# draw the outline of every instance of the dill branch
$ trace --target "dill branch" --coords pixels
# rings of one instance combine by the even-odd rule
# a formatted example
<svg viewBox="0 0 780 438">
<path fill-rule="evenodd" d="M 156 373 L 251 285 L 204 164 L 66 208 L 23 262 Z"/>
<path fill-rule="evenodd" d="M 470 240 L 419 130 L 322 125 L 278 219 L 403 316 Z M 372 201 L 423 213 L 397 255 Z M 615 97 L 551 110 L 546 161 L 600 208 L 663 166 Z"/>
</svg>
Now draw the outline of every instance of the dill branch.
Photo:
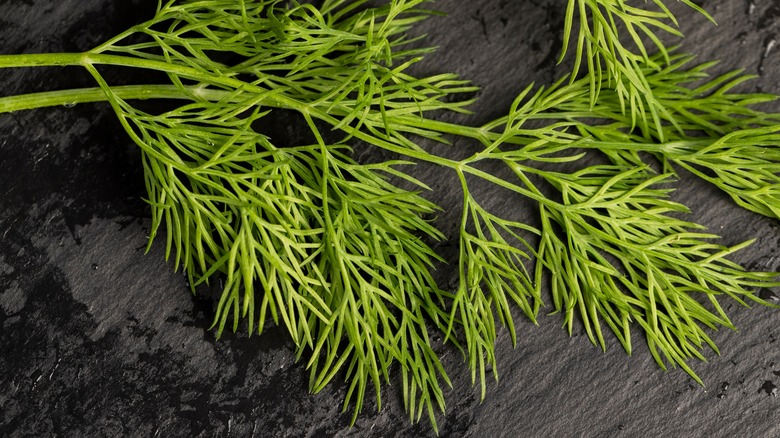
<svg viewBox="0 0 780 438">
<path fill-rule="evenodd" d="M 722 294 L 746 306 L 746 300 L 766 304 L 754 294 L 753 288 L 773 284 L 774 273 L 750 272 L 726 259 L 728 255 L 746 246 L 750 241 L 730 248 L 708 242 L 718 236 L 697 231 L 703 227 L 668 215 L 677 212 L 688 212 L 684 206 L 666 199 L 667 189 L 653 188 L 668 179 L 669 175 L 648 175 L 646 169 L 636 167 L 629 170 L 614 166 L 594 166 L 571 174 L 544 173 L 544 177 L 561 191 L 564 200 L 562 208 L 540 207 L 543 222 L 538 269 L 546 269 L 552 276 L 552 293 L 555 310 L 563 312 L 567 327 L 571 333 L 575 312 L 579 314 L 590 340 L 606 348 L 599 321 L 606 322 L 629 354 L 632 350 L 629 322 L 637 322 L 644 330 L 651 353 L 661 367 L 665 368 L 664 359 L 681 367 L 700 383 L 702 382 L 686 362 L 691 358 L 705 359 L 700 350 L 707 345 L 717 352 L 717 348 L 704 329 L 722 326 L 734 328 L 717 299 Z M 702 297 L 715 311 L 706 308 L 696 297 Z M 566 238 L 562 240 L 556 228 L 562 229 Z"/>
<path fill-rule="evenodd" d="M 656 90 L 646 77 L 645 69 L 658 70 L 670 62 L 667 48 L 657 33 L 681 36 L 675 16 L 666 6 L 664 0 L 653 0 L 654 10 L 639 6 L 631 6 L 624 0 L 569 0 L 565 17 L 561 61 L 569 50 L 570 41 L 576 37 L 574 64 L 571 77 L 574 81 L 585 63 L 589 102 L 592 107 L 600 100 L 600 91 L 607 89 L 614 91 L 617 96 L 621 113 L 628 113 L 633 127 L 637 124 L 644 126 L 649 124 L 660 125 L 662 118 L 667 115 L 667 108 L 657 99 Z M 708 13 L 690 0 L 681 0 L 684 4 L 712 20 Z"/>
<path fill-rule="evenodd" d="M 542 284 L 549 280 L 553 305 L 571 334 L 577 317 L 593 343 L 607 348 L 601 325 L 606 324 L 630 354 L 632 323 L 641 326 L 657 364 L 679 366 L 701 383 L 688 362 L 708 347 L 718 351 L 707 330 L 733 326 L 721 306 L 722 299 L 767 304 L 755 295 L 755 288 L 778 286 L 773 272 L 750 272 L 727 258 L 750 242 L 725 248 L 698 224 L 680 218 L 688 209 L 668 198 L 677 168 L 683 167 L 727 192 L 741 207 L 780 219 L 780 114 L 757 111 L 753 105 L 773 100 L 774 96 L 732 91 L 750 77 L 737 72 L 710 79 L 706 72 L 712 62 L 691 66 L 691 58 L 664 46 L 659 34 L 679 35 L 673 14 L 658 0 L 653 11 L 618 0 L 569 0 L 564 27 L 564 55 L 576 34 L 575 70 L 548 87 L 527 86 L 501 118 L 479 127 L 437 120 L 441 112 L 468 113 L 474 86 L 450 73 L 416 77 L 411 68 L 433 50 L 415 44 L 405 33 L 432 13 L 421 8 L 425 0 L 325 0 L 318 6 L 272 0 L 172 0 L 159 4 L 157 15 L 84 53 L 1 55 L 0 68 L 79 65 L 91 72 L 100 88 L 56 91 L 0 98 L 0 113 L 67 103 L 109 101 L 127 134 L 140 147 L 152 222 L 149 244 L 165 231 L 166 256 L 185 271 L 193 288 L 210 281 L 224 281 L 212 324 L 218 335 L 242 327 L 259 335 L 269 323 L 284 326 L 308 368 L 310 389 L 318 392 L 338 375 L 348 380 L 344 409 L 354 406 L 353 424 L 372 386 L 381 409 L 383 385 L 399 372 L 404 404 L 412 422 L 427 414 L 436 431 L 436 411 L 445 409 L 443 386 L 451 384 L 429 334 L 438 330 L 447 342 L 460 349 L 484 399 L 488 369 L 498 376 L 495 347 L 501 325 L 516 342 L 515 309 L 534 322 L 543 303 Z M 457 236 L 444 236 L 430 219 L 440 208 L 422 195 L 430 189 L 401 169 L 422 161 L 456 173 L 464 195 Z M 474 178 L 503 188 L 513 203 L 521 198 L 537 204 L 538 228 L 494 214 L 471 184 Z M 451 237 L 458 237 L 458 289 L 440 290 L 433 271 L 443 261 L 428 243 Z M 169 83 L 114 87 L 100 74 L 103 64 L 165 72 Z M 301 117 L 301 142 L 286 147 L 263 133 L 263 123 L 279 109 Z M 432 142 L 446 143 L 450 136 L 474 140 L 484 147 L 461 161 L 437 155 L 425 148 Z M 368 164 L 354 160 L 349 145 L 356 142 L 397 155 L 397 159 Z M 149 98 L 182 100 L 180 107 L 157 114 L 142 110 L 130 102 Z M 504 164 L 510 175 L 488 173 L 482 165 L 493 160 Z M 609 164 L 592 165 L 593 154 Z M 558 193 L 542 192 L 541 183 Z M 682 3 L 703 13 L 693 2 Z"/>
</svg>

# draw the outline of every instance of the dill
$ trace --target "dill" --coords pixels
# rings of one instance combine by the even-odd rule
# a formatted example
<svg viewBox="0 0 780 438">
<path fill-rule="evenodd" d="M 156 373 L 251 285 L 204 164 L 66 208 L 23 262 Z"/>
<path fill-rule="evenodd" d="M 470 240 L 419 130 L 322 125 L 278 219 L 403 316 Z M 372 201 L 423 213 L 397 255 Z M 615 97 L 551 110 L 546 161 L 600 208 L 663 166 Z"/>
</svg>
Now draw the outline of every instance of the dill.
<svg viewBox="0 0 780 438">
<path fill-rule="evenodd" d="M 661 0 L 653 0 L 656 8 L 628 6 L 623 0 L 569 0 L 564 26 L 562 56 L 574 51 L 574 70 L 549 87 L 527 86 L 501 118 L 480 126 L 445 122 L 442 113 L 467 113 L 476 87 L 451 73 L 417 77 L 410 68 L 432 52 L 406 33 L 429 15 L 424 0 L 359 1 L 325 0 L 317 5 L 261 0 L 174 0 L 159 4 L 156 16 L 83 53 L 0 55 L 0 67 L 82 66 L 96 79 L 96 88 L 52 91 L 0 98 L 0 113 L 66 104 L 106 101 L 141 152 L 152 225 L 150 245 L 164 229 L 166 256 L 187 274 L 193 289 L 219 276 L 226 281 L 212 323 L 218 334 L 245 326 L 249 333 L 260 334 L 269 323 L 284 326 L 309 370 L 311 391 L 319 391 L 338 375 L 346 376 L 348 389 L 343 409 L 353 406 L 353 423 L 372 388 L 381 409 L 382 385 L 400 375 L 404 404 L 413 422 L 427 414 L 436 430 L 436 411 L 445 409 L 444 387 L 452 385 L 429 336 L 435 331 L 461 351 L 484 398 L 489 372 L 498 377 L 495 350 L 498 327 L 505 326 L 515 342 L 514 308 L 535 322 L 544 301 L 543 284 L 549 283 L 553 309 L 562 315 L 569 333 L 579 319 L 592 342 L 605 348 L 604 327 L 612 331 L 628 353 L 632 351 L 631 326 L 643 328 L 652 355 L 661 367 L 679 366 L 700 382 L 689 362 L 707 348 L 718 349 L 706 332 L 720 326 L 733 328 L 720 301 L 769 304 L 755 294 L 757 288 L 777 286 L 775 273 L 749 271 L 727 258 L 750 243 L 724 247 L 700 225 L 680 218 L 688 208 L 668 198 L 678 169 L 685 169 L 727 192 L 741 207 L 779 219 L 780 115 L 754 109 L 775 96 L 733 92 L 733 87 L 750 78 L 739 71 L 711 79 L 706 72 L 712 63 L 693 64 L 693 58 L 666 47 L 658 33 L 678 35 L 675 18 Z M 458 287 L 447 291 L 438 286 L 434 270 L 443 260 L 428 243 L 447 238 L 431 219 L 440 208 L 425 195 L 430 189 L 403 169 L 422 161 L 457 176 L 463 196 L 457 243 Z M 535 226 L 498 216 L 471 186 L 479 178 L 536 204 L 539 221 Z M 279 110 L 296 112 L 304 121 L 312 142 L 282 147 L 256 127 L 270 114 Z M 104 65 L 165 72 L 169 82 L 127 86 L 110 85 L 99 71 Z M 458 160 L 433 153 L 428 145 L 457 137 L 483 145 L 477 154 Z M 395 155 L 397 159 L 374 163 L 358 163 L 349 152 L 356 141 Z M 138 99 L 173 99 L 181 106 L 153 114 L 133 104 Z M 499 163 L 510 171 L 507 178 L 483 170 L 485 162 Z M 595 153 L 604 162 L 589 165 Z M 691 1 L 683 3 L 706 14 Z M 557 191 L 552 197 L 540 185 Z"/>
</svg>

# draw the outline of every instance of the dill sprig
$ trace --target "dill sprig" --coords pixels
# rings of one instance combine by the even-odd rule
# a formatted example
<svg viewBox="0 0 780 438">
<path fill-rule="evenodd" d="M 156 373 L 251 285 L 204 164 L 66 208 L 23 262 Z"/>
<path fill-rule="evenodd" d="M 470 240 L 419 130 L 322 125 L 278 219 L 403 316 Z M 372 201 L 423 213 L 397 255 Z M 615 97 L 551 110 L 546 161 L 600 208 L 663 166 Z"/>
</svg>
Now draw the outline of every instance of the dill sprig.
<svg viewBox="0 0 780 438">
<path fill-rule="evenodd" d="M 152 228 L 149 244 L 164 230 L 167 257 L 184 270 L 193 288 L 216 279 L 223 282 L 212 325 L 217 332 L 243 329 L 259 335 L 271 323 L 284 327 L 310 371 L 310 390 L 319 391 L 337 376 L 347 378 L 345 410 L 354 405 L 353 423 L 372 387 L 380 408 L 382 387 L 399 373 L 405 407 L 413 422 L 427 414 L 436 430 L 436 411 L 445 407 L 443 386 L 451 384 L 442 363 L 430 335 L 438 330 L 446 342 L 460 349 L 485 398 L 487 374 L 498 376 L 495 347 L 501 325 L 516 342 L 515 309 L 534 323 L 547 296 L 542 286 L 549 283 L 553 310 L 562 314 L 569 333 L 579 320 L 592 342 L 605 348 L 604 324 L 630 354 L 632 324 L 639 325 L 659 366 L 678 365 L 701 383 L 689 362 L 707 348 L 717 349 L 707 330 L 733 326 L 720 301 L 768 304 L 755 295 L 756 288 L 776 286 L 775 273 L 749 271 L 727 258 L 750 243 L 724 247 L 699 224 L 681 218 L 689 209 L 668 198 L 680 167 L 727 191 L 740 206 L 779 219 L 778 136 L 780 116 L 753 108 L 775 97 L 731 91 L 749 77 L 737 72 L 709 79 L 709 63 L 691 66 L 692 58 L 665 47 L 655 31 L 676 34 L 674 16 L 657 0 L 660 13 L 629 6 L 618 0 L 571 0 L 563 29 L 568 42 L 579 17 L 575 70 L 548 87 L 527 86 L 501 118 L 481 126 L 444 122 L 441 113 L 466 113 L 476 87 L 452 74 L 415 77 L 410 68 L 431 52 L 405 33 L 430 14 L 419 0 L 364 1 L 328 0 L 315 5 L 261 0 L 172 0 L 159 6 L 155 16 L 85 53 L 1 55 L 0 67 L 79 65 L 94 75 L 98 88 L 54 91 L 0 98 L 0 112 L 95 101 L 109 101 L 126 132 L 141 149 Z M 430 189 L 403 169 L 420 161 L 457 174 L 463 198 L 457 236 L 444 236 L 432 219 L 440 207 L 424 196 Z M 470 182 L 476 178 L 498 186 L 512 202 L 526 201 L 538 211 L 538 226 L 499 216 Z M 99 70 L 106 64 L 166 73 L 169 83 L 125 86 L 110 85 Z M 301 119 L 299 144 L 284 145 L 263 131 L 277 110 Z M 458 160 L 433 153 L 428 145 L 456 136 L 484 146 L 470 157 Z M 352 157 L 350 145 L 357 143 L 396 155 L 392 160 L 361 164 Z M 457 263 L 458 285 L 452 292 L 440 289 L 433 269 L 444 261 Z M 156 114 L 133 104 L 136 99 L 176 99 L 182 105 Z M 458 260 L 443 260 L 429 244 L 449 237 L 458 239 Z M 484 170 L 489 162 L 501 163 L 509 174 L 493 174 Z M 622 22 L 634 49 L 626 49 Z M 589 64 L 584 75 L 579 73 L 583 58 Z M 642 43 L 649 37 L 656 53 Z"/>
<path fill-rule="evenodd" d="M 734 328 L 718 301 L 718 295 L 725 295 L 742 304 L 747 300 L 763 302 L 752 293 L 753 287 L 760 287 L 772 282 L 774 273 L 750 272 L 724 258 L 751 243 L 747 242 L 731 247 L 724 247 L 710 242 L 719 236 L 701 232 L 702 226 L 676 218 L 671 213 L 688 212 L 685 207 L 666 198 L 668 190 L 653 187 L 670 177 L 664 174 L 648 177 L 642 167 L 593 166 L 571 174 L 545 173 L 545 178 L 561 190 L 566 209 L 541 208 L 543 235 L 539 250 L 540 266 L 552 274 L 552 293 L 555 310 L 563 312 L 570 333 L 576 311 L 579 315 L 591 340 L 606 348 L 599 321 L 605 321 L 629 354 L 632 350 L 629 322 L 636 322 L 644 329 L 650 351 L 660 366 L 665 369 L 664 359 L 678 365 L 703 384 L 686 362 L 691 358 L 705 359 L 700 350 L 706 346 L 718 351 L 704 329 L 722 326 Z M 710 310 L 695 298 L 700 297 L 716 310 Z M 562 228 L 565 239 L 555 232 L 556 227 Z"/>
<path fill-rule="evenodd" d="M 645 128 L 650 124 L 660 125 L 660 119 L 667 115 L 667 108 L 657 99 L 655 86 L 646 77 L 646 69 L 658 70 L 671 63 L 669 52 L 658 33 L 681 37 L 676 17 L 663 0 L 653 0 L 652 4 L 634 6 L 623 0 L 568 0 L 563 35 L 563 45 L 560 60 L 567 54 L 572 40 L 576 38 L 572 79 L 576 78 L 585 62 L 589 89 L 589 101 L 592 107 L 600 100 L 600 92 L 604 89 L 615 91 L 621 113 L 628 113 L 632 126 L 639 125 Z M 714 22 L 711 16 L 703 9 L 690 0 L 682 0 L 681 2 Z"/>
</svg>

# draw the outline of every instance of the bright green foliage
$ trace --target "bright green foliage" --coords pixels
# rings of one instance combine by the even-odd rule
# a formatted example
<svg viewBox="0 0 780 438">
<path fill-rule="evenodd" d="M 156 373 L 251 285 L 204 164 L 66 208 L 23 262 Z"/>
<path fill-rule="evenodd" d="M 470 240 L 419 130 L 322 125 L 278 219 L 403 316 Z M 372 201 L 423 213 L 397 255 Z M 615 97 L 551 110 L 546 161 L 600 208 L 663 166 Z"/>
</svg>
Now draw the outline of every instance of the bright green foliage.
<svg viewBox="0 0 780 438">
<path fill-rule="evenodd" d="M 635 321 L 645 330 L 649 347 L 660 366 L 664 367 L 664 359 L 679 365 L 700 382 L 686 362 L 691 357 L 704 358 L 699 351 L 706 345 L 716 348 L 703 328 L 733 327 L 716 299 L 721 293 L 744 304 L 743 298 L 759 301 L 749 290 L 770 283 L 774 275 L 770 273 L 749 272 L 724 258 L 750 242 L 729 249 L 709 242 L 719 236 L 695 231 L 703 227 L 676 218 L 668 213 L 688 212 L 684 206 L 666 199 L 667 189 L 656 188 L 668 175 L 649 176 L 642 167 L 593 166 L 572 174 L 545 173 L 544 177 L 561 191 L 566 208 L 541 208 L 543 235 L 539 249 L 540 265 L 552 273 L 552 295 L 556 311 L 563 311 L 570 333 L 577 310 L 592 341 L 606 348 L 599 321 L 605 321 L 627 350 L 631 353 L 630 322 Z M 693 297 L 702 296 L 716 310 L 715 314 Z M 556 226 L 563 230 L 564 239 L 555 231 Z"/>
<path fill-rule="evenodd" d="M 633 323 L 643 329 L 650 351 L 661 367 L 678 365 L 700 382 L 688 362 L 708 347 L 717 350 L 707 330 L 732 326 L 719 300 L 765 303 L 755 295 L 756 288 L 777 286 L 774 273 L 750 272 L 726 258 L 749 243 L 724 248 L 698 224 L 682 219 L 688 208 L 669 199 L 678 169 L 683 167 L 727 192 L 740 206 L 780 219 L 780 116 L 751 108 L 775 97 L 730 91 L 747 78 L 739 72 L 708 79 L 705 64 L 690 67 L 691 59 L 665 47 L 654 31 L 676 34 L 674 16 L 657 0 L 655 12 L 614 0 L 571 0 L 563 32 L 567 42 L 578 25 L 575 71 L 549 87 L 526 87 L 503 117 L 480 127 L 437 120 L 443 112 L 466 113 L 474 87 L 450 73 L 418 78 L 408 72 L 429 50 L 409 41 L 404 33 L 430 13 L 419 9 L 424 0 L 373 2 L 334 0 L 315 5 L 258 0 L 183 0 L 160 4 L 157 16 L 82 54 L 2 55 L 0 66 L 81 65 L 93 74 L 100 88 L 49 92 L 1 98 L 0 113 L 60 104 L 107 100 L 142 153 L 153 228 L 150 242 L 164 229 L 167 256 L 184 269 L 193 286 L 216 279 L 225 284 L 215 312 L 214 327 L 260 334 L 270 322 L 285 327 L 310 372 L 310 389 L 318 392 L 336 376 L 347 377 L 345 409 L 354 404 L 354 421 L 372 387 L 381 408 L 381 385 L 400 378 L 406 411 L 415 422 L 426 412 L 436 429 L 436 409 L 445 409 L 443 386 L 451 384 L 439 359 L 440 349 L 458 347 L 485 397 L 487 373 L 498 376 L 495 349 L 503 325 L 515 343 L 518 312 L 534 323 L 548 295 L 570 333 L 579 320 L 593 343 L 606 349 L 605 324 L 629 353 Z M 433 220 L 439 208 L 425 197 L 428 187 L 402 170 L 420 161 L 456 173 L 464 200 L 458 236 L 444 236 Z M 537 227 L 495 214 L 470 182 L 477 178 L 499 186 L 509 202 L 526 202 L 538 211 Z M 101 64 L 166 72 L 170 83 L 113 87 L 99 74 Z M 470 139 L 484 147 L 462 161 L 433 154 L 425 147 L 453 136 Z M 297 121 L 299 144 L 284 145 L 263 131 L 277 111 Z M 456 263 L 459 281 L 455 291 L 441 290 L 433 269 L 442 262 Z M 183 99 L 182 106 L 158 114 L 142 110 L 131 102 L 140 98 Z M 356 162 L 349 146 L 356 142 L 397 159 L 373 163 Z M 449 237 L 458 239 L 459 260 L 442 260 L 429 244 Z M 484 171 L 491 162 L 506 166 L 501 176 Z M 435 347 L 431 335 L 439 331 L 447 343 Z M 589 63 L 585 75 L 578 74 L 583 58 Z M 651 39 L 655 50 L 644 47 L 642 36 Z"/>
<path fill-rule="evenodd" d="M 478 372 L 481 384 L 481 397 L 485 397 L 486 365 L 491 366 L 497 379 L 498 375 L 494 353 L 497 327 L 495 316 L 499 319 L 500 323 L 508 328 L 513 344 L 517 341 L 512 315 L 512 304 L 516 304 L 534 323 L 541 303 L 539 289 L 535 287 L 525 267 L 533 250 L 522 233 L 536 230 L 525 224 L 500 218 L 483 209 L 469 192 L 465 177 L 461 175 L 464 193 L 463 215 L 460 232 L 459 287 L 451 304 L 451 316 L 447 330 L 448 338 L 452 333 L 453 325 L 460 324 L 465 338 L 467 356 L 474 383 Z"/>
<path fill-rule="evenodd" d="M 225 275 L 224 291 L 216 309 L 215 326 L 220 334 L 227 325 L 235 332 L 244 318 L 250 333 L 261 333 L 269 319 L 286 327 L 300 354 L 308 357 L 311 391 L 319 391 L 338 374 L 345 372 L 350 385 L 344 408 L 353 403 L 360 412 L 367 387 L 374 387 L 381 407 L 380 385 L 389 379 L 391 365 L 400 364 L 407 409 L 417 419 L 425 408 L 433 419 L 433 405 L 445 409 L 440 381 L 449 382 L 428 338 L 429 323 L 445 316 L 446 294 L 438 289 L 430 271 L 438 257 L 422 239 L 443 237 L 425 218 L 436 211 L 436 206 L 418 195 L 387 182 L 389 176 L 404 179 L 423 190 L 425 186 L 400 171 L 403 161 L 360 164 L 351 159 L 344 138 L 332 143 L 322 135 L 312 115 L 348 133 L 364 128 L 378 141 L 418 150 L 389 118 L 436 109 L 459 110 L 464 102 L 444 103 L 441 96 L 474 89 L 448 75 L 418 80 L 403 73 L 412 62 L 394 63 L 424 51 L 397 52 L 392 49 L 404 42 L 400 33 L 422 16 L 408 13 L 417 2 L 399 3 L 351 15 L 342 10 L 329 15 L 309 5 L 276 10 L 271 2 L 250 7 L 232 2 L 166 4 L 155 19 L 92 51 L 105 55 L 126 55 L 179 68 L 168 72 L 174 87 L 195 102 L 156 116 L 141 112 L 112 90 L 92 65 L 86 66 L 98 80 L 127 130 L 143 150 L 154 230 L 166 226 L 167 252 L 185 269 L 194 287 L 218 273 Z M 273 100 L 292 101 L 308 125 L 312 144 L 280 148 L 254 129 L 268 116 Z M 238 56 L 236 65 L 212 61 L 221 51 Z M 141 33 L 151 36 L 151 42 L 124 44 L 126 38 Z M 401 126 L 401 130 L 424 131 Z M 373 121 L 363 114 L 377 115 Z"/>
<path fill-rule="evenodd" d="M 599 99 L 600 90 L 609 88 L 616 92 L 621 112 L 628 110 L 633 124 L 661 124 L 660 119 L 666 115 L 667 107 L 657 99 L 656 90 L 645 75 L 644 65 L 657 70 L 670 61 L 668 50 L 658 35 L 658 31 L 676 36 L 683 36 L 677 28 L 677 20 L 666 4 L 666 0 L 653 0 L 654 8 L 631 6 L 624 0 L 568 0 L 564 29 L 564 43 L 561 57 L 565 56 L 571 40 L 576 38 L 576 51 L 572 78 L 576 77 L 581 68 L 582 62 L 586 63 L 588 75 L 590 104 L 595 105 Z M 706 12 L 690 0 L 682 0 L 681 2 L 711 19 Z M 653 55 L 656 51 L 661 55 L 661 60 Z"/>
</svg>

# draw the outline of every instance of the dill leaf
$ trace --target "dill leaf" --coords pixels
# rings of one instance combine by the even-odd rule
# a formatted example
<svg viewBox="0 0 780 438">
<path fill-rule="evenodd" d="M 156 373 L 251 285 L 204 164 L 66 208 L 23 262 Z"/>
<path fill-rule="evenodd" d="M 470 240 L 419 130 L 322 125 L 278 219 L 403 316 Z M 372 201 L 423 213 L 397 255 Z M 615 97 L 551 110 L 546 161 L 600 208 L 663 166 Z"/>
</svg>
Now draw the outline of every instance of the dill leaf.
<svg viewBox="0 0 780 438">
<path fill-rule="evenodd" d="M 444 387 L 452 384 L 440 359 L 441 349 L 459 348 L 484 399 L 488 373 L 499 378 L 495 350 L 502 326 L 516 343 L 518 311 L 534 324 L 548 298 L 570 334 L 580 322 L 592 342 L 607 349 L 604 324 L 628 353 L 633 352 L 632 327 L 638 324 L 659 367 L 679 366 L 701 384 L 690 363 L 708 348 L 718 351 L 708 331 L 733 325 L 723 309 L 722 300 L 769 305 L 754 293 L 758 288 L 778 286 L 775 273 L 748 270 L 727 258 L 751 242 L 728 247 L 715 243 L 718 236 L 683 218 L 689 209 L 669 198 L 680 167 L 720 188 L 746 209 L 780 220 L 780 115 L 754 109 L 775 96 L 735 92 L 733 88 L 750 78 L 739 71 L 711 79 L 706 72 L 712 63 L 692 64 L 693 57 L 666 46 L 659 34 L 679 35 L 676 19 L 661 0 L 651 10 L 618 0 L 570 0 L 565 18 L 563 57 L 576 37 L 574 70 L 548 87 L 526 86 L 503 116 L 481 126 L 447 122 L 442 113 L 468 114 L 477 87 L 451 73 L 415 76 L 413 67 L 434 51 L 406 33 L 434 12 L 424 9 L 425 0 L 325 0 L 318 5 L 270 0 L 172 0 L 159 4 L 156 16 L 83 53 L 0 55 L 0 68 L 77 65 L 92 73 L 98 88 L 44 92 L 0 98 L 0 113 L 70 103 L 107 101 L 141 152 L 152 223 L 149 245 L 164 233 L 166 257 L 185 272 L 193 289 L 210 281 L 223 282 L 212 325 L 219 336 L 226 329 L 260 335 L 269 324 L 284 326 L 308 370 L 310 391 L 320 391 L 335 378 L 346 378 L 345 410 L 353 407 L 353 424 L 373 388 L 378 409 L 382 407 L 382 386 L 399 378 L 405 408 L 412 422 L 426 414 L 437 431 L 436 413 L 445 409 Z M 428 194 L 430 188 L 406 171 L 417 162 L 456 174 L 463 198 L 457 236 L 447 236 L 435 226 L 438 207 Z M 477 179 L 502 189 L 508 202 L 528 202 L 539 214 L 534 226 L 494 213 L 471 181 Z M 127 86 L 110 85 L 100 71 L 106 65 L 163 72 L 169 82 Z M 278 111 L 299 116 L 300 141 L 289 146 L 264 133 L 264 124 Z M 464 160 L 432 153 L 431 143 L 448 143 L 453 136 L 483 146 Z M 439 287 L 435 269 L 443 261 L 457 265 L 457 287 L 450 292 Z M 354 159 L 351 147 L 358 144 L 394 157 L 367 164 Z M 136 99 L 174 99 L 180 106 L 156 113 L 139 108 Z M 444 239 L 457 239 L 458 260 L 444 260 L 431 246 Z M 484 164 L 499 163 L 507 173 L 489 173 Z M 690 0 L 682 0 L 689 7 L 707 15 Z M 432 341 L 438 331 L 446 345 Z"/>
</svg>

